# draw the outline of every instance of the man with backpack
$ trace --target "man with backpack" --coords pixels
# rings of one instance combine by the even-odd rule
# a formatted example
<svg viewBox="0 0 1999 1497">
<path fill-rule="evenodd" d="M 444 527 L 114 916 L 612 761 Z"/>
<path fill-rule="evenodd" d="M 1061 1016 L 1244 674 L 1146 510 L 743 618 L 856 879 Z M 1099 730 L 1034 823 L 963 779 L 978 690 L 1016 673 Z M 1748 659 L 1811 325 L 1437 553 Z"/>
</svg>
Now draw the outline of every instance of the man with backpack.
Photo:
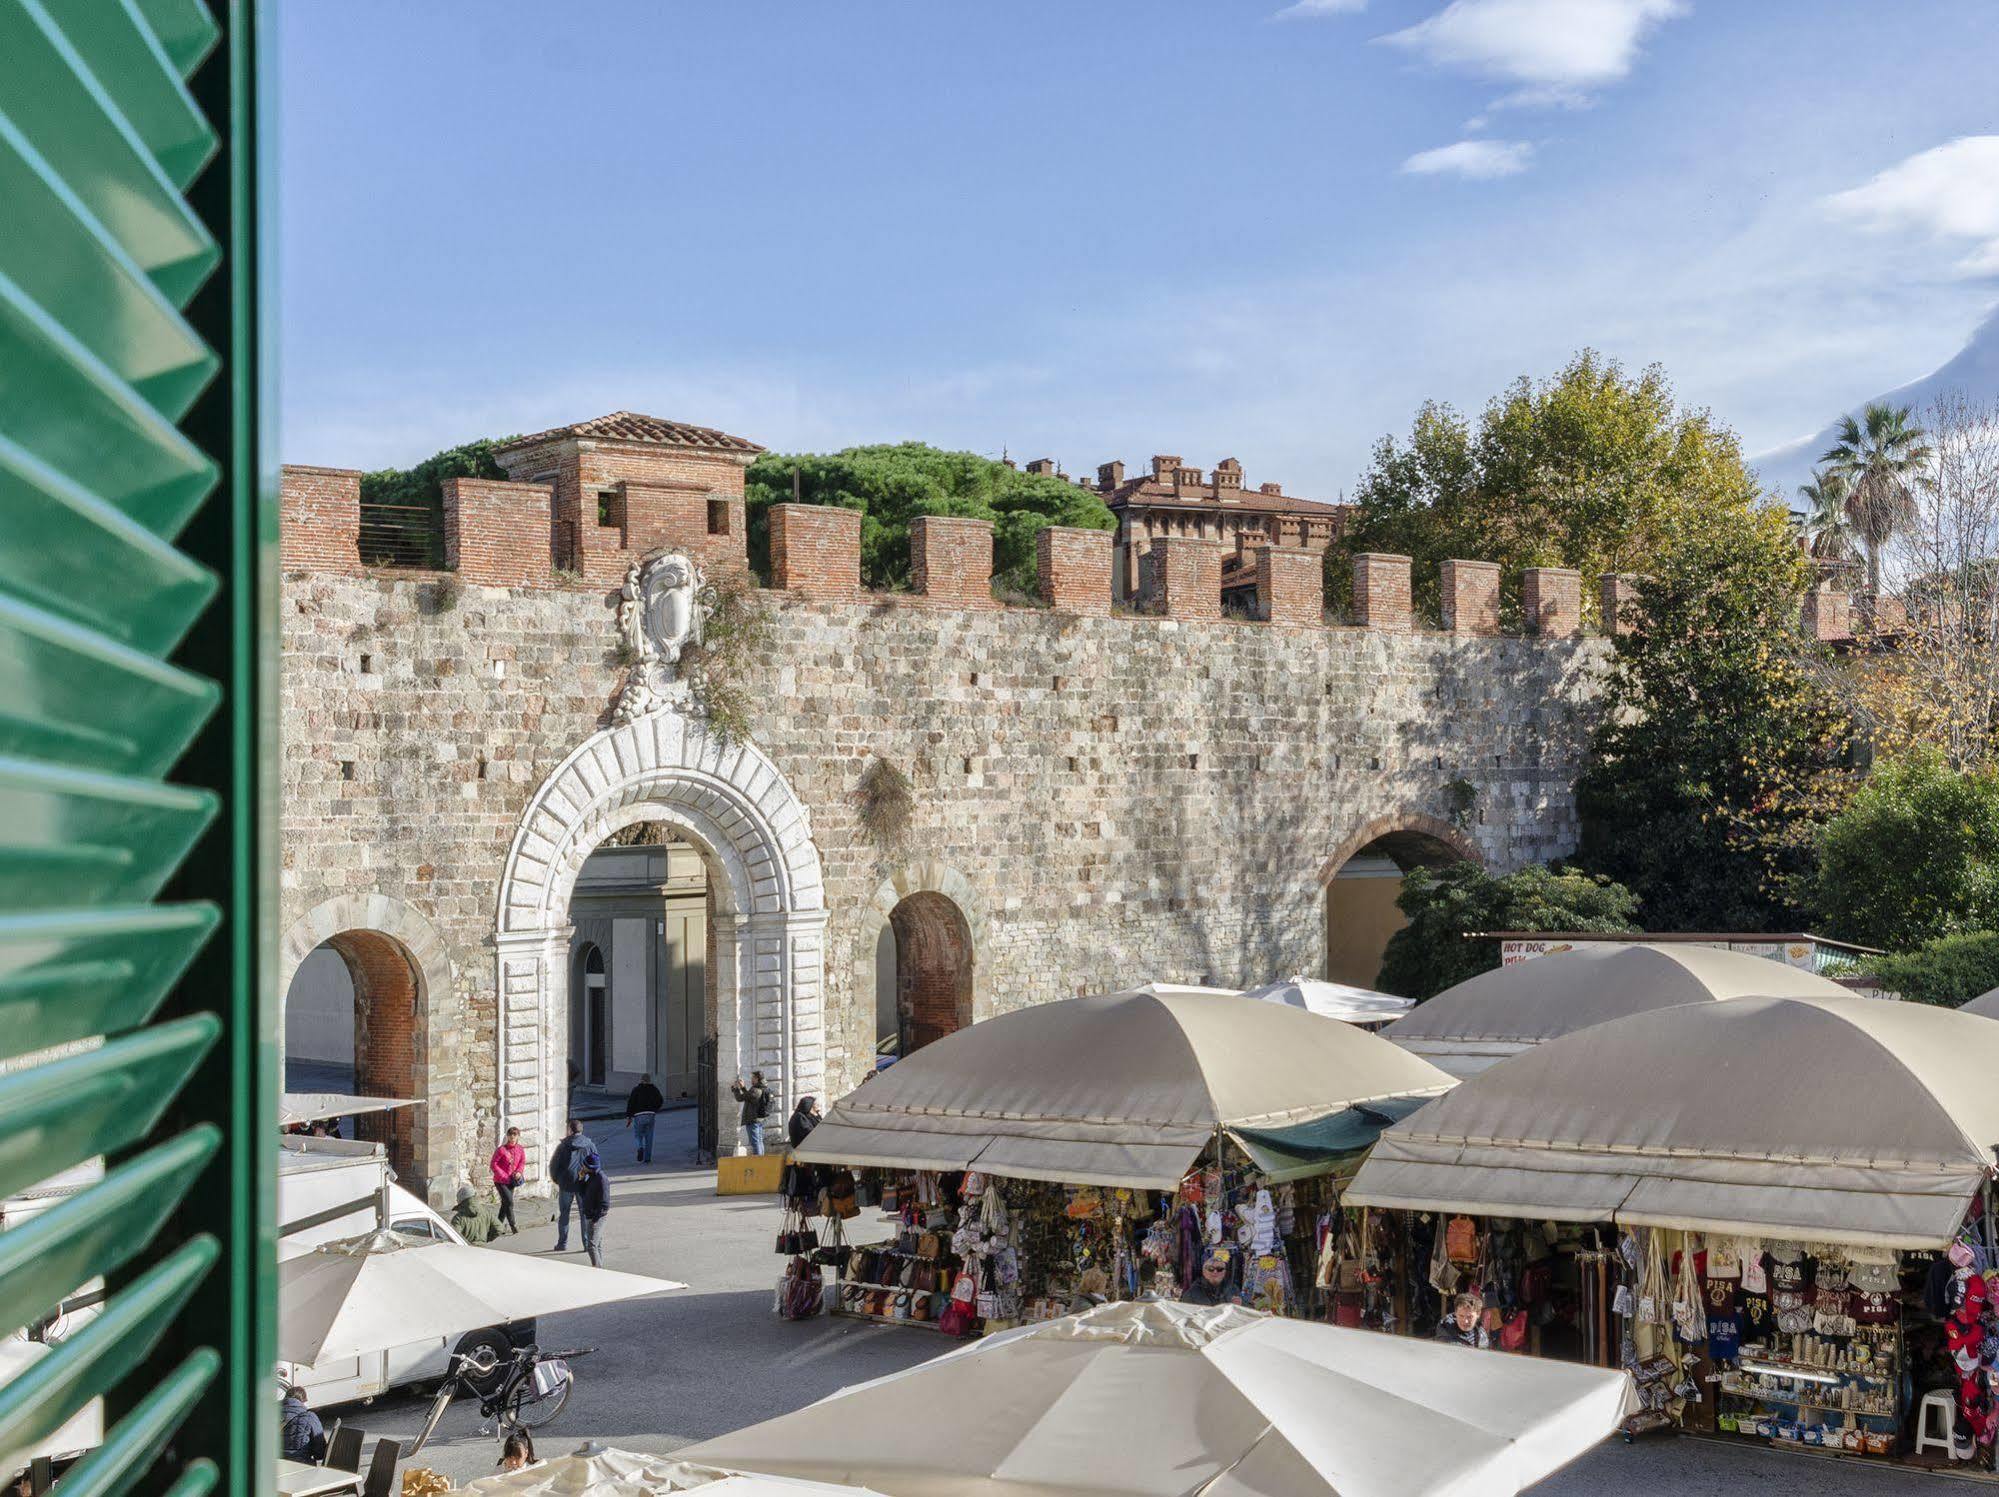
<svg viewBox="0 0 1999 1497">
<path fill-rule="evenodd" d="M 750 1154 L 758 1155 L 764 1154 L 764 1123 L 773 1110 L 774 1100 L 760 1070 L 753 1070 L 748 1085 L 739 1076 L 732 1084 L 731 1093 L 740 1104 L 740 1122 L 747 1136 Z"/>
<path fill-rule="evenodd" d="M 570 1217 L 577 1198 L 579 1169 L 583 1161 L 597 1152 L 594 1142 L 584 1133 L 582 1121 L 572 1116 L 567 1122 L 567 1134 L 557 1145 L 550 1156 L 549 1173 L 558 1190 L 559 1201 L 557 1241 L 553 1251 L 560 1252 L 567 1251 Z"/>
<path fill-rule="evenodd" d="M 602 1267 L 603 1233 L 610 1206 L 610 1193 L 599 1156 L 594 1151 L 586 1154 L 578 1161 L 576 1190 L 581 1220 L 582 1242 L 592 1266 Z"/>
</svg>

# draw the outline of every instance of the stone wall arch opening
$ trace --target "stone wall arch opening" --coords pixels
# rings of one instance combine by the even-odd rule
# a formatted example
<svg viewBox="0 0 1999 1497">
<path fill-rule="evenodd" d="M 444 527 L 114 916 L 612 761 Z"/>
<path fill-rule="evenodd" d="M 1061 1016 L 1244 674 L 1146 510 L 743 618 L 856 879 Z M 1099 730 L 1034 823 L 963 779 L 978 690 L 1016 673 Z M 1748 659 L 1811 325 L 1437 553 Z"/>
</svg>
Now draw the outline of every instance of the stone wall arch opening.
<svg viewBox="0 0 1999 1497">
<path fill-rule="evenodd" d="M 576 748 L 537 790 L 518 826 L 501 881 L 496 937 L 498 1123 L 520 1126 L 530 1151 L 530 1181 L 545 1191 L 545 1160 L 567 1109 L 573 955 L 579 879 L 590 855 L 629 827 L 657 823 L 698 856 L 704 877 L 701 1048 L 714 1056 L 698 1067 L 703 1111 L 733 1119 L 725 1088 L 734 1077 L 761 1069 L 785 1106 L 798 1095 L 824 1091 L 823 993 L 824 886 L 806 811 L 777 768 L 751 744 L 713 735 L 700 720 L 666 710 L 601 730 Z M 616 951 L 610 954 L 611 1072 L 617 1072 Z M 739 1134 L 724 1125 L 711 1145 L 726 1153 L 745 1147 Z"/>
<path fill-rule="evenodd" d="M 1381 818 L 1352 834 L 1323 866 L 1325 978 L 1363 988 L 1376 988 L 1385 949 L 1391 937 L 1408 922 L 1397 904 L 1406 874 L 1417 867 L 1442 867 L 1462 861 L 1478 861 L 1477 847 L 1461 829 L 1448 822 L 1426 816 Z"/>
<path fill-rule="evenodd" d="M 356 1115 L 352 1136 L 382 1144 L 391 1166 L 407 1187 L 423 1195 L 430 1182 L 435 1162 L 426 1017 L 431 993 L 449 988 L 450 970 L 439 936 L 424 917 L 399 901 L 372 895 L 332 900 L 308 913 L 287 933 L 282 949 L 284 1088 L 289 1092 L 323 1092 L 411 1100 L 419 1106 Z"/>
<path fill-rule="evenodd" d="M 970 925 L 957 905 L 942 893 L 921 890 L 900 900 L 889 914 L 895 967 L 898 1055 L 907 1055 L 972 1023 L 975 961 Z"/>
</svg>

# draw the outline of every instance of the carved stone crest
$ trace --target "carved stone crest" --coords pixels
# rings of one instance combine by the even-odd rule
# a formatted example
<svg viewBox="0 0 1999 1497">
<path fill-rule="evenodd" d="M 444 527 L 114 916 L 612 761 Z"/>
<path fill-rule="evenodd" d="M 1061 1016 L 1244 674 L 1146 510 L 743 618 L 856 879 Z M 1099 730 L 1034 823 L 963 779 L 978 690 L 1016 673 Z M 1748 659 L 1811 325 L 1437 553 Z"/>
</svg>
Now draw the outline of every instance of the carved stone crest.
<svg viewBox="0 0 1999 1497">
<path fill-rule="evenodd" d="M 685 706 L 687 696 L 686 683 L 678 678 L 678 666 L 685 648 L 702 643 L 704 622 L 714 599 L 699 565 L 685 553 L 672 551 L 637 559 L 629 567 L 621 592 L 616 619 L 629 671 L 614 708 L 613 721 L 620 724 L 669 706 Z"/>
</svg>

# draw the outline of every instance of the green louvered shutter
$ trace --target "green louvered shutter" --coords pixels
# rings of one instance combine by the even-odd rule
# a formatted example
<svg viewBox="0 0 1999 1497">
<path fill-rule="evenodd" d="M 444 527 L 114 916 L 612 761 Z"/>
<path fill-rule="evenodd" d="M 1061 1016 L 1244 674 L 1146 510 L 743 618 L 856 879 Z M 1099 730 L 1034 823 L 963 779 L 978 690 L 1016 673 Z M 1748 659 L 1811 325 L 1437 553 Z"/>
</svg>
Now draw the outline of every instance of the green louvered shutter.
<svg viewBox="0 0 1999 1497">
<path fill-rule="evenodd" d="M 12 1357 L 0 1372 L 0 1474 L 101 1397 L 105 1439 L 63 1478 L 63 1494 L 269 1492 L 273 1440 L 271 1214 L 275 1051 L 265 1010 L 264 870 L 272 865 L 258 788 L 266 760 L 272 515 L 259 480 L 254 6 L 189 0 L 0 0 L 0 1199 L 39 1194 L 0 1234 L 0 1337 L 36 1326 L 51 1349 Z M 38 1190 L 61 1174 L 81 1188 Z"/>
</svg>

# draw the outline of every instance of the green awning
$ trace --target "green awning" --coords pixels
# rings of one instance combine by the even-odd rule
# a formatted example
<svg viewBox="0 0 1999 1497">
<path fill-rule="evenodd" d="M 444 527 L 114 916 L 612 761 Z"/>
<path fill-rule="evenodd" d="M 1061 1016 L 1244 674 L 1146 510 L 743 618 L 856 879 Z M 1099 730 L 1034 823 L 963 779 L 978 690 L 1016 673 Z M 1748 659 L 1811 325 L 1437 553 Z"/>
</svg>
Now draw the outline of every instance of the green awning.
<svg viewBox="0 0 1999 1497">
<path fill-rule="evenodd" d="M 1384 1129 L 1410 1115 L 1434 1098 L 1424 1097 L 1384 1098 L 1352 1106 L 1309 1121 L 1278 1128 L 1229 1128 L 1228 1133 L 1265 1175 L 1278 1182 L 1334 1171 L 1344 1162 L 1354 1163 Z"/>
</svg>

